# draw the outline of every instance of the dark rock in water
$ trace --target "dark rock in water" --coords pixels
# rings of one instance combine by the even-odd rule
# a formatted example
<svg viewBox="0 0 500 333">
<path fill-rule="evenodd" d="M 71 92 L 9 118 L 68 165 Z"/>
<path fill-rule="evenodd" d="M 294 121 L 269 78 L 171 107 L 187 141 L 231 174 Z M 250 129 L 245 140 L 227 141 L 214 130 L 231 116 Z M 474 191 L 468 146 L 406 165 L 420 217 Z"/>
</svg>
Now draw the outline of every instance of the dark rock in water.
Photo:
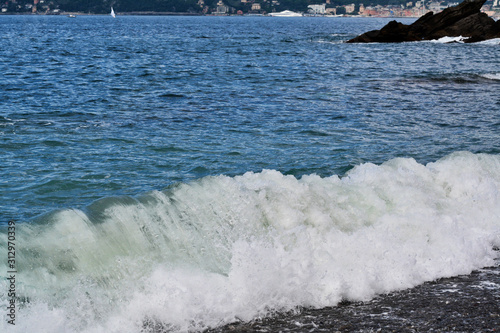
<svg viewBox="0 0 500 333">
<path fill-rule="evenodd" d="M 480 9 L 487 0 L 466 0 L 457 6 L 448 8 L 437 14 L 430 12 L 421 17 L 411 25 L 407 25 L 394 21 L 390 22 L 380 30 L 376 30 L 370 31 L 346 42 L 349 43 L 390 42 L 401 42 L 427 40 L 432 40 L 444 37 L 468 37 L 463 42 L 476 42 L 494 38 L 500 38 L 500 21 L 496 22 L 485 14 L 480 12 Z"/>
</svg>

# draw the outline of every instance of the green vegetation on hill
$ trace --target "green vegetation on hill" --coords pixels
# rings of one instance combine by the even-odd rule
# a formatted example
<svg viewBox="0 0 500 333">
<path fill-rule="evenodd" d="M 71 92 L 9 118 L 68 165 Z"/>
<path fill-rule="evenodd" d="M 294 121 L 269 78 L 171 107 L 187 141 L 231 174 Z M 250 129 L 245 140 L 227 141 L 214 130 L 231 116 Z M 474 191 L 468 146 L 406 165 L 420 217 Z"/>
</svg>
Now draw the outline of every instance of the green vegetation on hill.
<svg viewBox="0 0 500 333">
<path fill-rule="evenodd" d="M 198 0 L 143 0 L 139 1 L 133 0 L 58 0 L 59 6 L 60 9 L 66 11 L 87 12 L 94 13 L 106 13 L 110 11 L 110 7 L 113 6 L 116 12 L 196 12 L 200 11 L 200 6 L 197 4 Z"/>
</svg>

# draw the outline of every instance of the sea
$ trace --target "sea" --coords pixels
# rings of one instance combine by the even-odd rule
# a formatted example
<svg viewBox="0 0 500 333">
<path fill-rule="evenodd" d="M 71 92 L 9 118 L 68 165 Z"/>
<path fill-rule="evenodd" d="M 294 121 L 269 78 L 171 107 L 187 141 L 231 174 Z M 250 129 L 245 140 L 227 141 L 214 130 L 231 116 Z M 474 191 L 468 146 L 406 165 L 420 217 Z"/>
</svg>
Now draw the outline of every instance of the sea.
<svg viewBox="0 0 500 333">
<path fill-rule="evenodd" d="M 379 295 L 409 289 L 429 281 L 461 275 L 498 264 L 500 239 L 500 39 L 473 44 L 447 43 L 451 39 L 394 44 L 352 44 L 344 42 L 364 32 L 383 27 L 391 18 L 119 16 L 0 15 L 0 276 L 1 332 L 176 332 L 199 331 L 301 309 L 320 309 L 348 302 L 368 301 Z M 397 19 L 407 25 L 416 19 Z"/>
</svg>

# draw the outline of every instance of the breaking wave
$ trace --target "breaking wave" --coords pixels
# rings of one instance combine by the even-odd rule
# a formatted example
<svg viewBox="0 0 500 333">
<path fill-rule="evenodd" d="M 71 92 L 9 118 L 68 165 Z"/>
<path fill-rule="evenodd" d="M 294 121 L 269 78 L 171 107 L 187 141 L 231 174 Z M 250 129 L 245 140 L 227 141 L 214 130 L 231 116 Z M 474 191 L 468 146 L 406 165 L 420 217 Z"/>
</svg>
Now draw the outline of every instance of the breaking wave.
<svg viewBox="0 0 500 333">
<path fill-rule="evenodd" d="M 449 43 L 465 43 L 463 42 L 469 38 L 470 37 L 457 36 L 455 37 L 443 37 L 436 40 L 431 40 L 431 42 L 436 43 L 440 43 L 444 44 Z"/>
<path fill-rule="evenodd" d="M 491 80 L 500 80 L 500 73 L 485 73 L 487 74 L 482 74 L 481 77 Z"/>
<path fill-rule="evenodd" d="M 500 247 L 500 156 L 459 152 L 423 166 L 410 158 L 397 158 L 380 165 L 367 163 L 356 167 L 343 177 L 333 176 L 325 178 L 310 174 L 299 179 L 270 170 L 233 177 L 220 176 L 208 177 L 137 197 L 108 198 L 95 202 L 84 210 L 66 210 L 54 212 L 28 224 L 18 224 L 16 233 L 18 274 L 16 282 L 18 309 L 16 327 L 2 321 L 3 328 L 19 332 L 145 332 L 159 329 L 177 331 L 200 330 L 238 320 L 246 320 L 275 311 L 286 311 L 298 306 L 315 307 L 333 306 L 344 300 L 367 300 L 378 294 L 407 288 L 442 277 L 469 273 L 474 269 L 491 265 L 499 255 L 495 248 Z M 0 304 L 4 309 L 8 305 L 6 279 L 2 279 Z M 2 273 L 8 271 L 3 261 Z"/>
</svg>

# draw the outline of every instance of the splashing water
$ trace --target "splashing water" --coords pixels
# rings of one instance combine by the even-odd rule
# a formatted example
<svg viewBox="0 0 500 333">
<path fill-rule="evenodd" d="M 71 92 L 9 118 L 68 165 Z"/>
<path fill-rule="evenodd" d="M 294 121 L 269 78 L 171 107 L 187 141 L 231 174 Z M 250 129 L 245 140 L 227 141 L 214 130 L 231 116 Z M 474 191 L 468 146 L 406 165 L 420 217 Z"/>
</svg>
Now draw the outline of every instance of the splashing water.
<svg viewBox="0 0 500 333">
<path fill-rule="evenodd" d="M 138 197 L 107 198 L 96 202 L 83 210 L 64 210 L 51 213 L 30 224 L 21 224 L 18 228 L 18 270 L 17 293 L 20 306 L 15 331 L 88 332 L 135 332 L 161 329 L 178 331 L 199 330 L 224 324 L 236 320 L 245 320 L 274 311 L 285 311 L 297 306 L 320 307 L 335 305 L 342 300 L 366 300 L 377 294 L 408 288 L 436 278 L 467 273 L 476 268 L 492 265 L 498 254 L 493 248 L 500 246 L 500 156 L 460 152 L 424 166 L 411 159 L 397 158 L 380 165 L 364 164 L 357 166 L 344 177 L 304 176 L 300 179 L 270 170 L 233 177 L 209 177 Z M 1 306 L 7 306 L 8 299 L 2 293 Z M 6 290 L 6 280 L 2 279 L 1 291 Z M 2 322 L 4 332 L 8 323 Z"/>
</svg>

